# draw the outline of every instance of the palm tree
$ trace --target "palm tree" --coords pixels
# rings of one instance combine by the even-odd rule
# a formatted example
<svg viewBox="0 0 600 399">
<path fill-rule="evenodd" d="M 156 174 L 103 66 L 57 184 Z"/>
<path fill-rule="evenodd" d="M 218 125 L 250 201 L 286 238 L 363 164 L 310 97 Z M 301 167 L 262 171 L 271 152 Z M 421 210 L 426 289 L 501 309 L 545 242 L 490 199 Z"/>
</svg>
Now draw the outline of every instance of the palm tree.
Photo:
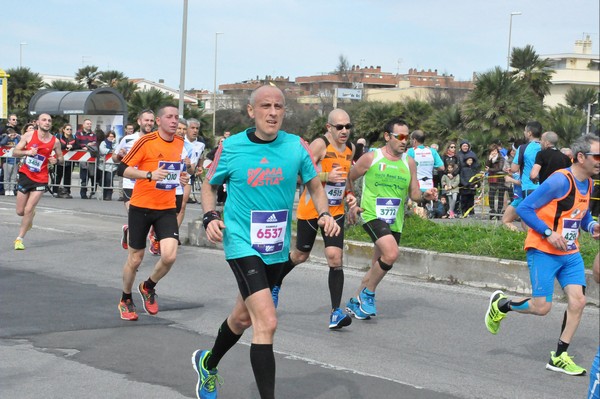
<svg viewBox="0 0 600 399">
<path fill-rule="evenodd" d="M 103 87 L 107 87 L 116 88 L 120 82 L 129 80 L 124 74 L 124 73 L 119 71 L 113 70 L 106 71 L 101 71 L 98 78 L 99 83 Z"/>
<path fill-rule="evenodd" d="M 468 138 L 476 144 L 487 145 L 492 139 L 499 138 L 506 142 L 512 132 L 519 131 L 524 127 L 529 120 L 535 119 L 543 113 L 542 104 L 533 92 L 523 80 L 517 79 L 497 66 L 493 70 L 477 75 L 477 80 L 473 91 L 462 105 L 461 110 L 465 127 L 469 130 Z"/>
<path fill-rule="evenodd" d="M 573 108 L 562 105 L 559 105 L 549 111 L 549 120 L 545 125 L 547 129 L 556 132 L 563 142 L 567 146 L 574 141 L 585 131 L 586 123 L 586 115 L 584 111 L 577 108 Z"/>
<path fill-rule="evenodd" d="M 145 109 L 157 110 L 161 106 L 169 104 L 177 104 L 172 96 L 166 94 L 155 88 L 150 88 L 149 90 L 137 91 L 133 94 L 128 104 L 128 114 L 133 116 L 138 114 L 141 111 Z"/>
<path fill-rule="evenodd" d="M 385 123 L 393 117 L 400 115 L 398 108 L 398 104 L 392 104 L 380 102 L 368 102 L 360 110 L 353 119 L 355 127 L 355 133 L 360 132 L 361 136 L 365 138 L 369 143 L 373 143 L 377 141 L 381 138 Z"/>
<path fill-rule="evenodd" d="M 49 84 L 45 84 L 45 87 L 52 90 L 63 91 L 82 91 L 86 89 L 82 84 L 64 80 L 57 80 Z"/>
<path fill-rule="evenodd" d="M 86 66 L 79 69 L 76 74 L 75 77 L 76 80 L 84 85 L 90 90 L 98 88 L 100 83 L 99 79 L 101 72 L 99 72 L 97 66 Z"/>
<path fill-rule="evenodd" d="M 515 76 L 524 81 L 538 97 L 542 102 L 546 94 L 550 92 L 551 79 L 552 75 L 555 71 L 551 68 L 551 64 L 549 60 L 545 59 L 540 59 L 539 56 L 531 45 L 528 45 L 523 48 L 514 48 L 511 55 L 511 61 L 510 66 L 515 69 L 511 73 Z"/>
<path fill-rule="evenodd" d="M 27 119 L 27 112 L 30 100 L 39 90 L 43 88 L 43 82 L 41 76 L 37 73 L 32 72 L 29 68 L 23 67 L 18 67 L 20 68 L 9 69 L 5 72 L 11 76 L 8 79 L 7 90 L 8 108 L 9 112 L 14 113 L 22 119 Z"/>
<path fill-rule="evenodd" d="M 126 80 L 122 80 L 117 83 L 115 89 L 119 92 L 120 92 L 126 102 L 130 101 L 133 95 L 138 89 L 138 88 L 137 84 L 129 80 L 125 79 Z"/>
<path fill-rule="evenodd" d="M 401 113 L 408 124 L 411 130 L 414 130 L 422 128 L 423 123 L 432 115 L 433 109 L 431 105 L 427 102 L 415 99 L 411 99 L 401 104 Z"/>
<path fill-rule="evenodd" d="M 437 141 L 442 142 L 446 142 L 452 140 L 457 140 L 464 128 L 459 105 L 454 104 L 445 107 L 433 113 L 424 126 L 425 130 L 431 133 L 432 137 Z"/>
<path fill-rule="evenodd" d="M 587 111 L 588 104 L 592 104 L 596 102 L 598 98 L 598 91 L 593 88 L 584 87 L 572 86 L 565 95 L 565 101 L 570 107 L 582 110 Z"/>
</svg>

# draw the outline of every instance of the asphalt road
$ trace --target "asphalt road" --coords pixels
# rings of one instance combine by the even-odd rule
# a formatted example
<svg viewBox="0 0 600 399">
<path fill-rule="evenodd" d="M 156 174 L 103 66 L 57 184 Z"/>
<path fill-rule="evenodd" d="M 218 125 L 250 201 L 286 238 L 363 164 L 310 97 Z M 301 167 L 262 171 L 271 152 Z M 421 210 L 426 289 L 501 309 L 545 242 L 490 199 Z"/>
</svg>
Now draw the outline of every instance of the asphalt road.
<svg viewBox="0 0 600 399">
<path fill-rule="evenodd" d="M 33 230 L 26 235 L 26 251 L 12 250 L 20 219 L 14 213 L 15 197 L 0 197 L 0 398 L 193 398 L 196 380 L 190 357 L 195 348 L 210 348 L 218 329 L 233 304 L 238 289 L 221 251 L 182 246 L 173 270 L 157 286 L 161 308 L 157 318 L 142 314 L 137 322 L 121 321 L 116 310 L 121 290 L 121 270 L 127 253 L 119 247 L 120 227 L 126 220 L 121 202 L 55 199 L 46 194 L 38 207 Z M 369 321 L 354 320 L 350 327 L 335 332 L 327 329 L 329 301 L 326 266 L 308 263 L 296 269 L 286 280 L 280 296 L 279 325 L 274 346 L 277 363 L 277 397 L 295 399 L 424 398 L 585 398 L 589 377 L 573 377 L 546 371 L 544 366 L 557 341 L 565 305 L 558 302 L 546 318 L 509 314 L 497 337 L 487 333 L 483 321 L 490 292 L 387 276 L 377 291 L 379 316 Z M 219 364 L 224 381 L 219 398 L 258 398 L 249 360 L 250 330 Z M 599 308 L 588 306 L 569 353 L 584 367 L 589 368 L 599 342 Z M 345 298 L 350 296 L 359 283 L 362 271 L 347 269 Z M 139 279 L 146 279 L 155 259 L 148 253 L 140 269 Z M 199 205 L 189 205 L 186 222 L 200 216 Z"/>
</svg>

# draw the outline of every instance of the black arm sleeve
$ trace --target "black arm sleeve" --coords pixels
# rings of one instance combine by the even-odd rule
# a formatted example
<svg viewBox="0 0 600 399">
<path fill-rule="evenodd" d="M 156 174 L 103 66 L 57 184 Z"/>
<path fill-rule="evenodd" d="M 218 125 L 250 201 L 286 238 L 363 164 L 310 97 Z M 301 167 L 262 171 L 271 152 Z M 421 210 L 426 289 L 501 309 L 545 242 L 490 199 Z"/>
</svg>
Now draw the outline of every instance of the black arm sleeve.
<svg viewBox="0 0 600 399">
<path fill-rule="evenodd" d="M 124 172 L 128 165 L 122 162 L 121 162 L 118 164 L 117 175 L 123 177 Z"/>
</svg>

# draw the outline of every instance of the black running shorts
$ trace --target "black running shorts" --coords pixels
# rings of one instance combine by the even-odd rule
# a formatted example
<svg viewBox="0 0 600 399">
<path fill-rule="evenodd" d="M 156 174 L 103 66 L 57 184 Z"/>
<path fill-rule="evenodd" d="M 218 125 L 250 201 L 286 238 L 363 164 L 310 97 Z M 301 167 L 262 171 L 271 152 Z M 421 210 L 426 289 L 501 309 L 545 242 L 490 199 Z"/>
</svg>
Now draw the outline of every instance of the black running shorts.
<svg viewBox="0 0 600 399">
<path fill-rule="evenodd" d="M 23 173 L 18 173 L 18 179 L 17 190 L 25 194 L 32 191 L 42 191 L 42 192 L 46 190 L 47 183 L 36 182 L 30 179 L 27 175 Z"/>
<path fill-rule="evenodd" d="M 265 264 L 263 260 L 258 256 L 249 256 L 240 258 L 227 260 L 236 278 L 241 295 L 244 300 L 255 293 L 266 288 L 271 289 L 279 279 L 284 263 L 280 263 L 269 265 Z"/>
<path fill-rule="evenodd" d="M 296 248 L 300 251 L 305 252 L 311 252 L 312 248 L 314 244 L 319 227 L 317 223 L 318 219 L 314 219 L 306 220 L 298 219 L 297 222 Z M 343 249 L 344 235 L 344 227 L 345 215 L 343 214 L 335 217 L 336 222 L 340 227 L 340 233 L 336 236 L 326 236 L 322 228 L 320 228 L 325 247 L 335 247 Z"/>
<path fill-rule="evenodd" d="M 379 219 L 375 219 L 370 221 L 363 224 L 363 227 L 374 243 L 380 238 L 386 235 L 393 235 L 394 239 L 395 239 L 397 244 L 399 243 L 401 237 L 401 233 L 391 231 L 389 224 Z"/>
<path fill-rule="evenodd" d="M 129 237 L 129 247 L 136 249 L 144 249 L 146 246 L 146 240 L 151 227 L 153 225 L 156 237 L 159 241 L 166 238 L 170 238 L 179 239 L 177 219 L 177 214 L 175 209 L 155 210 L 145 208 L 141 208 L 130 205 L 128 215 Z"/>
</svg>

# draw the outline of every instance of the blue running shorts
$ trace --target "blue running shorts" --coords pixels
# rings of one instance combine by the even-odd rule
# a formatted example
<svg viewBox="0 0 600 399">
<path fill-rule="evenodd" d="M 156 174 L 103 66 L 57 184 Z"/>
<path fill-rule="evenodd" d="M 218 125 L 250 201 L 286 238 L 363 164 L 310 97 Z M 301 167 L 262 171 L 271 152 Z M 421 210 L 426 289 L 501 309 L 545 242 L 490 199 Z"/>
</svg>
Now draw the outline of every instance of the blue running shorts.
<svg viewBox="0 0 600 399">
<path fill-rule="evenodd" d="M 573 254 L 563 255 L 556 255 L 550 254 L 534 249 L 529 249 L 527 252 L 527 261 L 530 273 L 530 277 L 533 297 L 546 297 L 548 302 L 551 302 L 552 297 L 554 290 L 554 279 L 557 279 L 563 289 L 568 285 L 575 285 L 586 286 L 584 265 L 583 260 L 579 252 Z"/>
</svg>

